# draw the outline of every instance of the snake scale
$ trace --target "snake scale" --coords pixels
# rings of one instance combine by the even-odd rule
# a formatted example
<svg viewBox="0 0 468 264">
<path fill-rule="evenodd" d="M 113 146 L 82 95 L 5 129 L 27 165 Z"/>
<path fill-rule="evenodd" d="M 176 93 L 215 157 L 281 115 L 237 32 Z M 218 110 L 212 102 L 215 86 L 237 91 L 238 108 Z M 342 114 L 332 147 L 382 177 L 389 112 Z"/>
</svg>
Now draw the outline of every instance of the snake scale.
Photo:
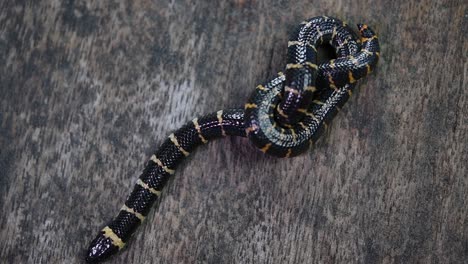
<svg viewBox="0 0 468 264">
<path fill-rule="evenodd" d="M 310 147 L 351 94 L 358 80 L 369 74 L 374 68 L 378 61 L 380 49 L 376 34 L 366 25 L 358 24 L 360 38 L 343 22 L 333 17 L 319 16 L 302 22 L 288 43 L 288 56 L 286 69 L 266 84 L 257 86 L 244 108 L 222 110 L 194 119 L 173 133 L 165 140 L 156 153 L 152 155 L 129 196 L 117 216 L 103 228 L 89 246 L 85 259 L 91 263 L 105 260 L 123 248 L 137 228 L 145 218 L 170 176 L 174 174 L 176 166 L 199 145 L 206 143 L 210 140 L 227 136 L 248 137 L 262 152 L 279 157 L 292 157 L 300 154 Z M 328 43 L 333 47 L 337 58 L 321 64 L 317 65 L 317 47 Z"/>
</svg>

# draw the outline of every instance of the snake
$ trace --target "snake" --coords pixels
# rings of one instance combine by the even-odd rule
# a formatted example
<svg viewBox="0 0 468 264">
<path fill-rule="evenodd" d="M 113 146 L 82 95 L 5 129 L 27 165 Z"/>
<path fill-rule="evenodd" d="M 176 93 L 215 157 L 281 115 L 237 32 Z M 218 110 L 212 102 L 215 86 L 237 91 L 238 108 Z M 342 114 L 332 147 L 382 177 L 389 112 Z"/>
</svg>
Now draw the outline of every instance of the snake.
<svg viewBox="0 0 468 264">
<path fill-rule="evenodd" d="M 286 69 L 264 85 L 258 85 L 243 108 L 235 108 L 220 110 L 192 120 L 179 129 L 169 135 L 159 148 L 147 161 L 145 167 L 117 216 L 103 227 L 89 245 L 85 258 L 88 263 L 95 263 L 106 260 L 124 248 L 131 237 L 144 220 L 170 177 L 175 173 L 176 166 L 198 146 L 218 138 L 229 136 L 248 137 L 253 144 L 264 153 L 278 157 L 294 157 L 306 151 L 319 137 L 332 119 L 351 95 L 357 81 L 373 71 L 380 56 L 380 49 L 377 36 L 371 28 L 364 24 L 358 24 L 360 37 L 345 23 L 333 17 L 319 16 L 306 20 L 301 23 L 288 42 L 288 52 Z M 336 58 L 317 65 L 317 48 L 328 43 L 336 52 Z"/>
</svg>

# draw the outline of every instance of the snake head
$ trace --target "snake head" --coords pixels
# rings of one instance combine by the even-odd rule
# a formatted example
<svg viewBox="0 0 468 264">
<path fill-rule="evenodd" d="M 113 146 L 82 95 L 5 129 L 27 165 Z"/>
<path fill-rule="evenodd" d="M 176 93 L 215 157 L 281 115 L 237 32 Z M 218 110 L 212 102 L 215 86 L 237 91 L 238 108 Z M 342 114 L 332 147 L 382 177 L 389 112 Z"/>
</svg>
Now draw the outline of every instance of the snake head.
<svg viewBox="0 0 468 264">
<path fill-rule="evenodd" d="M 361 37 L 366 38 L 376 38 L 376 34 L 370 27 L 365 24 L 357 24 L 358 29 L 361 36 Z"/>
</svg>

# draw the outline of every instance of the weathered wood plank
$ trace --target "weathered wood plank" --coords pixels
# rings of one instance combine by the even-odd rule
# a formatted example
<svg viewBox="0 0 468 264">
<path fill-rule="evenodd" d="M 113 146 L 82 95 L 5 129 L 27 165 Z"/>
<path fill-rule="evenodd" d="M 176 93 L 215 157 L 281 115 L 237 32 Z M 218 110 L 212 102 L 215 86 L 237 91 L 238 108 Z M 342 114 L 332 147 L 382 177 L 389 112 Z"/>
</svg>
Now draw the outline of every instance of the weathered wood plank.
<svg viewBox="0 0 468 264">
<path fill-rule="evenodd" d="M 149 155 L 168 134 L 196 116 L 223 108 L 242 106 L 257 83 L 265 82 L 283 68 L 288 34 L 302 19 L 327 14 L 355 23 L 366 22 L 378 32 L 383 54 L 377 71 L 363 82 L 316 147 L 305 155 L 292 159 L 276 159 L 263 156 L 244 139 L 228 138 L 201 147 L 184 163 L 163 193 L 160 205 L 154 209 L 128 249 L 114 258 L 114 263 L 461 263 L 468 259 L 467 124 L 467 9 L 463 1 L 246 1 L 170 1 L 86 2 L 72 1 L 7 1 L 0 4 L 0 155 L 0 263 L 81 263 L 88 242 L 100 227 L 116 213 Z"/>
</svg>

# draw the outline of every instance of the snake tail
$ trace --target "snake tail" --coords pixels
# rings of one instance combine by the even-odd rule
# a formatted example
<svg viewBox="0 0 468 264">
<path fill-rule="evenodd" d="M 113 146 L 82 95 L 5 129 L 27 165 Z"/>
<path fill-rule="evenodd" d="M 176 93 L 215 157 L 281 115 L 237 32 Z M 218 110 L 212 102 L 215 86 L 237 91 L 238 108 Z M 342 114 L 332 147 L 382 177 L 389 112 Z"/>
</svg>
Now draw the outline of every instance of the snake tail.
<svg viewBox="0 0 468 264">
<path fill-rule="evenodd" d="M 143 172 L 137 181 L 131 193 L 115 218 L 102 229 L 94 240 L 91 242 L 86 255 L 86 259 L 88 263 L 93 263 L 105 260 L 122 249 L 140 224 L 142 223 L 154 203 L 160 195 L 162 189 L 166 183 L 170 176 L 174 174 L 176 166 L 197 146 L 206 143 L 210 140 L 226 136 L 236 136 L 245 137 L 244 120 L 244 109 L 226 109 L 193 120 L 182 127 L 170 135 L 164 142 L 156 153 L 152 155 Z"/>
</svg>

